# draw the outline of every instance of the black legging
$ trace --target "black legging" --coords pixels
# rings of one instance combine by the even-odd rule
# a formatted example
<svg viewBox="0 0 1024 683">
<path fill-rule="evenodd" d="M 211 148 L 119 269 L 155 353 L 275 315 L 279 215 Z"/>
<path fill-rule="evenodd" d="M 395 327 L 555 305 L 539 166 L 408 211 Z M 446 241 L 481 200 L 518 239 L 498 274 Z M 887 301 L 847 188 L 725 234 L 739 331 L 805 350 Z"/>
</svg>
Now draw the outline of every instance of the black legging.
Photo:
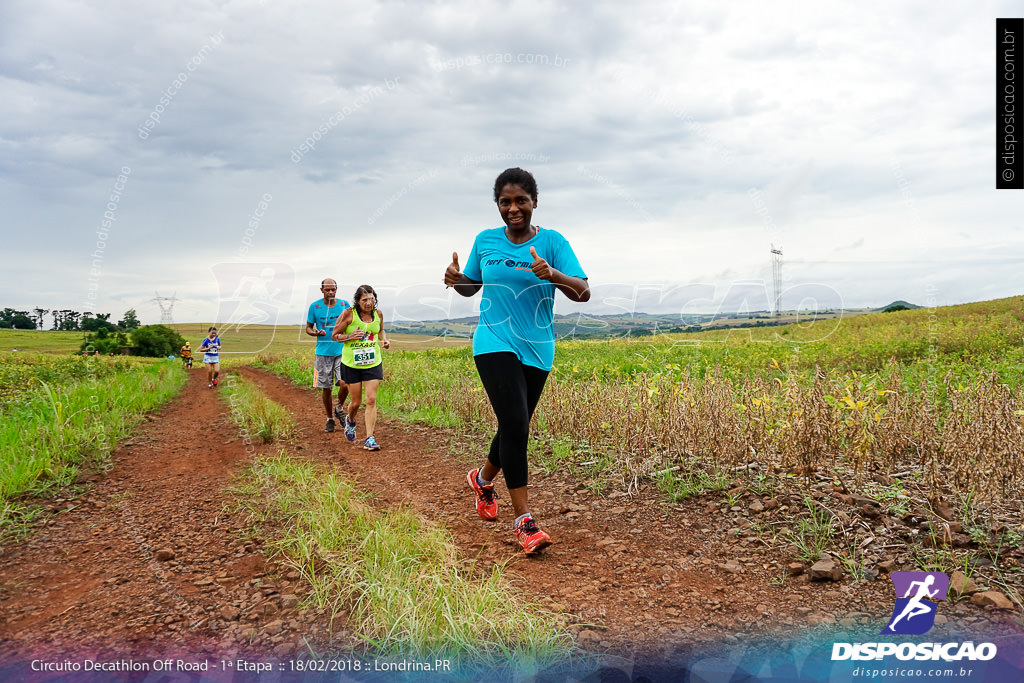
<svg viewBox="0 0 1024 683">
<path fill-rule="evenodd" d="M 528 482 L 527 447 L 530 420 L 541 395 L 548 375 L 548 371 L 522 364 L 513 352 L 496 352 L 474 356 L 480 378 L 491 404 L 498 422 L 498 430 L 492 441 L 488 456 L 489 462 L 503 471 L 507 488 L 512 489 L 526 486 Z"/>
</svg>

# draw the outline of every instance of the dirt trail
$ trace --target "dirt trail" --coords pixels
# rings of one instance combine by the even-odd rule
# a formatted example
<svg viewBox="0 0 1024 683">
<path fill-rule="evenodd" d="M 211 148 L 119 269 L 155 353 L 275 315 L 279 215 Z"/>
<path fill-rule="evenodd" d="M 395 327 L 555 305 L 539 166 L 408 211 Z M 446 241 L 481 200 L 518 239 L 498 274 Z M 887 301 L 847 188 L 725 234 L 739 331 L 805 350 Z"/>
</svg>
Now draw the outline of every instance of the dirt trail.
<svg viewBox="0 0 1024 683">
<path fill-rule="evenodd" d="M 499 522 L 488 523 L 477 518 L 464 474 L 480 460 L 480 451 L 448 456 L 450 436 L 384 419 L 376 435 L 384 450 L 373 454 L 361 449 L 362 425 L 356 443 L 347 443 L 341 430 L 326 435 L 317 394 L 264 372 L 246 368 L 241 373 L 293 413 L 302 427 L 288 450 L 336 468 L 376 495 L 376 505 L 411 505 L 422 515 L 446 526 L 465 555 L 484 565 L 509 562 L 513 579 L 530 596 L 567 615 L 582 647 L 626 656 L 677 653 L 696 641 L 722 640 L 735 643 L 757 634 L 799 634 L 819 624 L 874 630 L 890 615 L 892 590 L 888 581 L 823 583 L 783 577 L 791 557 L 749 535 L 739 538 L 729 533 L 743 517 L 706 498 L 668 507 L 650 486 L 631 496 L 617 490 L 600 497 L 586 492 L 577 481 L 531 473 L 532 510 L 556 543 L 536 558 L 525 558 L 514 543 L 507 494 L 499 481 Z M 0 647 L 8 658 L 25 659 L 45 653 L 89 652 L 93 657 L 188 654 L 221 658 L 256 653 L 287 657 L 312 648 L 319 652 L 345 649 L 355 643 L 341 620 L 329 625 L 326 615 L 297 607 L 303 593 L 297 574 L 286 567 L 268 566 L 259 544 L 237 534 L 242 522 L 226 512 L 227 486 L 249 460 L 224 405 L 206 385 L 203 371 L 194 371 L 181 395 L 154 415 L 114 452 L 110 473 L 91 477 L 92 488 L 79 499 L 52 501 L 53 515 L 39 524 L 27 540 L 6 545 L 0 553 Z M 1012 628 L 1012 614 L 995 614 L 959 602 L 948 609 L 948 626 Z M 466 451 L 480 447 L 464 441 Z"/>
<path fill-rule="evenodd" d="M 39 523 L 27 540 L 5 545 L 0 556 L 0 648 L 10 660 L 51 653 L 85 652 L 107 658 L 141 652 L 153 657 L 186 653 L 294 651 L 304 635 L 325 639 L 322 615 L 297 612 L 294 579 L 273 575 L 278 567 L 268 567 L 258 544 L 238 536 L 238 526 L 225 510 L 226 488 L 249 459 L 223 404 L 207 386 L 203 370 L 193 370 L 188 383 L 179 396 L 152 415 L 113 454 L 109 473 L 89 477 L 89 492 L 73 500 L 58 498 L 47 505 L 53 513 Z"/>
</svg>

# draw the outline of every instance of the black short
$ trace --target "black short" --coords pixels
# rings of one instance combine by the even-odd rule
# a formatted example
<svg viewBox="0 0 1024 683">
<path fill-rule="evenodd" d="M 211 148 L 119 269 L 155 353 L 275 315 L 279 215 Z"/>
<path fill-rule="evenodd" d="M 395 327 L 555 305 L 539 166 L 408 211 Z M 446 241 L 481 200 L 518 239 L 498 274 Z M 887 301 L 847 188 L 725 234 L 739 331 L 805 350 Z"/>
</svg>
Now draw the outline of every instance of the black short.
<svg viewBox="0 0 1024 683">
<path fill-rule="evenodd" d="M 341 376 L 343 381 L 347 384 L 353 384 L 371 380 L 384 380 L 383 369 L 383 362 L 377 365 L 367 368 L 355 368 L 342 364 L 341 369 Z"/>
</svg>

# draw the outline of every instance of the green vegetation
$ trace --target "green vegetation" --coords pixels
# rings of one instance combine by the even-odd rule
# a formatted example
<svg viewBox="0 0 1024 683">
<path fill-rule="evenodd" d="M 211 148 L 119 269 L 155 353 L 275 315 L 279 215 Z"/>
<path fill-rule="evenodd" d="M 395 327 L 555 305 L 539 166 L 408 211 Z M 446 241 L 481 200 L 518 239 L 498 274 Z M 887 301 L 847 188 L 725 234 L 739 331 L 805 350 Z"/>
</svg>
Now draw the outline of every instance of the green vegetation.
<svg viewBox="0 0 1024 683">
<path fill-rule="evenodd" d="M 730 479 L 725 473 L 712 470 L 692 469 L 683 472 L 677 467 L 657 473 L 655 476 L 659 489 L 667 495 L 669 502 L 675 503 L 690 497 L 727 489 L 730 483 Z"/>
<path fill-rule="evenodd" d="M 377 513 L 363 502 L 354 488 L 333 473 L 324 474 L 308 462 L 282 454 L 260 460 L 243 476 L 237 492 L 240 506 L 249 510 L 260 523 L 270 522 L 281 529 L 274 543 L 313 587 L 311 602 L 336 614 L 349 609 L 348 623 L 367 644 L 367 653 L 372 656 L 398 656 L 422 659 L 449 658 L 473 662 L 490 671 L 512 660 L 527 669 L 551 663 L 571 645 L 570 637 L 562 631 L 555 616 L 525 601 L 522 592 L 509 585 L 500 566 L 481 569 L 481 576 L 473 576 L 477 568 L 462 561 L 447 532 L 406 509 Z"/>
<path fill-rule="evenodd" d="M 172 329 L 161 325 L 150 325 L 137 328 L 131 333 L 132 349 L 135 355 L 161 358 L 173 355 L 177 355 L 180 349 L 185 343 L 185 339 Z"/>
<path fill-rule="evenodd" d="M 258 355 L 254 360 L 254 365 L 289 379 L 294 383 L 301 386 L 313 387 L 313 356 L 308 354 L 294 354 L 286 356 L 278 356 Z"/>
<path fill-rule="evenodd" d="M 106 331 L 108 332 L 115 331 L 119 328 L 109 321 L 110 314 L 97 314 L 95 318 L 86 316 L 82 318 L 79 324 L 79 330 L 90 332 Z"/>
<path fill-rule="evenodd" d="M 5 411 L 27 394 L 38 391 L 42 385 L 59 386 L 81 382 L 87 379 L 99 380 L 127 371 L 136 365 L 129 359 L 88 358 L 79 356 L 68 356 L 62 357 L 49 354 L 27 353 L 20 353 L 0 356 L 0 413 Z"/>
<path fill-rule="evenodd" d="M 94 333 L 86 335 L 80 347 L 80 351 L 87 354 L 97 353 L 101 355 L 117 355 L 130 348 L 131 341 L 127 334 L 119 331 L 110 332 L 107 328 L 100 328 Z"/>
<path fill-rule="evenodd" d="M 23 493 L 37 494 L 75 482 L 80 466 L 101 467 L 119 439 L 126 435 L 144 414 L 173 397 L 184 384 L 186 377 L 175 365 L 120 358 L 88 357 L 57 358 L 41 355 L 30 357 L 26 354 L 13 363 L 0 363 L 0 391 L 6 399 L 0 410 L 0 536 L 18 532 L 20 525 L 34 514 L 31 508 L 18 500 Z"/>
<path fill-rule="evenodd" d="M 121 320 L 119 320 L 117 324 L 120 329 L 129 331 L 138 328 L 141 324 L 136 315 L 136 311 L 134 308 L 127 310 Z"/>
<path fill-rule="evenodd" d="M 835 531 L 831 514 L 809 495 L 804 495 L 804 502 L 806 511 L 800 514 L 795 521 L 796 529 L 788 534 L 790 541 L 796 546 L 798 558 L 807 563 L 813 563 L 817 561 L 822 553 L 831 544 Z"/>
<path fill-rule="evenodd" d="M 315 352 L 315 338 L 306 335 L 304 325 L 246 325 L 240 328 L 232 325 L 220 325 L 218 332 L 223 344 L 222 361 L 239 358 L 247 362 L 255 354 L 308 356 L 311 368 L 312 358 Z M 429 348 L 467 346 L 468 339 L 444 339 L 408 334 L 393 334 L 389 332 L 393 350 L 415 350 Z M 210 323 L 181 323 L 173 326 L 176 331 L 195 345 L 205 337 Z"/>
<path fill-rule="evenodd" d="M 116 325 L 110 322 L 110 313 L 79 312 L 69 309 L 46 309 L 37 307 L 31 310 L 17 310 L 6 306 L 0 312 L 0 328 L 27 330 L 44 330 L 46 326 L 45 317 L 51 313 L 53 318 L 52 330 L 67 331 L 82 331 L 93 332 L 101 329 L 126 331 L 139 327 L 134 308 L 126 312 L 123 319 Z"/>
<path fill-rule="evenodd" d="M 9 360 L 25 352 L 32 353 L 65 354 L 74 353 L 80 349 L 82 338 L 82 332 L 74 332 L 0 329 L 0 363 Z"/>
<path fill-rule="evenodd" d="M 0 310 L 0 328 L 6 328 L 24 330 L 31 330 L 36 329 L 37 323 L 29 311 L 21 311 L 6 307 Z"/>
<path fill-rule="evenodd" d="M 251 361 L 253 355 L 259 353 L 308 355 L 311 364 L 316 340 L 304 334 L 304 327 L 288 326 L 249 325 L 240 329 L 226 326 L 218 332 L 224 345 L 221 355 L 222 364 L 237 365 Z M 28 351 L 59 354 L 80 352 L 87 346 L 82 340 L 89 335 L 79 331 L 69 331 L 4 329 L 0 326 L 0 358 Z M 440 347 L 451 348 L 467 345 L 468 339 L 440 339 L 416 335 L 389 334 L 393 349 L 411 350 Z M 97 346 L 94 341 L 101 338 L 98 330 L 89 337 L 100 354 L 119 353 L 122 348 L 132 346 L 130 333 L 137 321 L 125 319 L 117 323 L 122 329 L 115 331 L 107 330 L 107 339 L 124 339 L 128 337 L 128 341 L 117 348 L 109 341 Z M 183 323 L 172 325 L 173 330 L 186 340 L 190 340 L 195 348 L 207 334 L 208 323 Z M 161 357 L 178 353 L 183 341 Z"/>
<path fill-rule="evenodd" d="M 286 440 L 295 433 L 297 425 L 290 413 L 282 406 L 268 399 L 255 385 L 241 378 L 235 373 L 225 373 L 223 387 L 224 391 L 221 395 L 230 404 L 230 417 L 240 428 L 246 439 L 256 437 L 263 443 L 270 443 L 276 440 Z"/>
</svg>

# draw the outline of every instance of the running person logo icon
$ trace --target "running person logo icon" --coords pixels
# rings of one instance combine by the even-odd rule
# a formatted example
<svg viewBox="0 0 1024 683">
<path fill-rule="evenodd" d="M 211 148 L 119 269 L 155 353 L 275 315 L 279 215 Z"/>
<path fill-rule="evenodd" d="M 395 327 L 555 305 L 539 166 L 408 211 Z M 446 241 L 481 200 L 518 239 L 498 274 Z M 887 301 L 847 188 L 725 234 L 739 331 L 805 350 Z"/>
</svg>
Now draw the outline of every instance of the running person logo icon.
<svg viewBox="0 0 1024 683">
<path fill-rule="evenodd" d="M 889 576 L 893 582 L 897 596 L 893 610 L 892 616 L 888 624 L 881 634 L 893 634 L 916 635 L 925 633 L 933 627 L 938 601 L 944 601 L 947 597 L 949 578 L 944 572 L 894 572 Z"/>
</svg>

